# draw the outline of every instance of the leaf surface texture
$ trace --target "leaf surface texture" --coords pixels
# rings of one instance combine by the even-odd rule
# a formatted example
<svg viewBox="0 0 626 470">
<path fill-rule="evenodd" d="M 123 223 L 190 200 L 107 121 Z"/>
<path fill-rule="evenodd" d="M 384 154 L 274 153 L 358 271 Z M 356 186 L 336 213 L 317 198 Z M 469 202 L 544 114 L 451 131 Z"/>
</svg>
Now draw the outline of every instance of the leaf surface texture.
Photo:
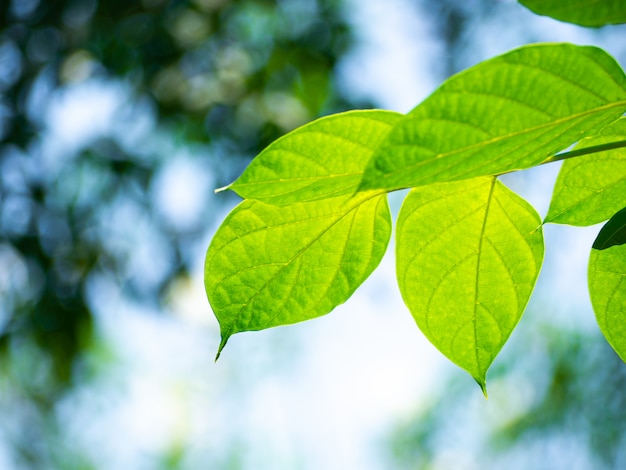
<svg viewBox="0 0 626 470">
<path fill-rule="evenodd" d="M 420 187 L 411 191 L 402 206 L 398 221 L 397 242 L 397 278 L 402 296 L 422 332 L 449 359 L 472 375 L 485 391 L 486 371 L 520 319 L 536 281 L 543 258 L 543 241 L 540 218 L 529 204 L 493 178 L 478 178 L 470 180 Z"/>
<path fill-rule="evenodd" d="M 608 342 L 622 359 L 626 363 L 626 244 L 614 244 L 604 249 L 592 248 L 590 257 L 588 272 L 589 289 L 591 301 L 599 327 Z M 623 228 L 624 220 L 624 214 L 621 223 Z"/>
<path fill-rule="evenodd" d="M 586 136 L 595 134 L 626 112 L 626 77 L 614 59 L 601 49 L 563 44 L 539 44 L 523 47 L 481 63 L 450 78 L 428 98 L 399 121 L 375 153 L 366 170 L 361 188 L 393 190 L 440 182 L 466 179 L 478 176 L 495 175 L 536 165 Z"/>
<path fill-rule="evenodd" d="M 346 300 L 369 275 L 379 263 L 387 247 L 391 231 L 391 223 L 386 194 L 371 192 L 318 201 L 293 204 L 285 207 L 270 205 L 257 201 L 244 201 L 231 212 L 217 231 L 208 250 L 205 265 L 205 285 L 209 301 L 220 324 L 222 338 L 220 352 L 230 336 L 238 332 L 263 329 L 302 321 L 324 315 Z"/>
<path fill-rule="evenodd" d="M 559 223 L 580 226 L 587 226 L 602 222 L 608 219 L 626 203 L 626 148 L 619 148 L 565 160 L 556 181 L 549 210 L 544 222 Z M 606 128 L 597 136 L 585 139 L 575 148 L 582 149 L 609 143 L 626 140 L 626 119 L 622 118 Z"/>
<path fill-rule="evenodd" d="M 271 144 L 256 157 L 237 180 L 228 187 L 244 198 L 259 200 L 268 203 L 281 205 L 333 197 L 356 192 L 363 176 L 364 170 L 374 151 L 387 135 L 391 128 L 402 115 L 390 111 L 374 110 L 365 110 L 337 114 L 316 120 L 289 133 Z"/>
</svg>

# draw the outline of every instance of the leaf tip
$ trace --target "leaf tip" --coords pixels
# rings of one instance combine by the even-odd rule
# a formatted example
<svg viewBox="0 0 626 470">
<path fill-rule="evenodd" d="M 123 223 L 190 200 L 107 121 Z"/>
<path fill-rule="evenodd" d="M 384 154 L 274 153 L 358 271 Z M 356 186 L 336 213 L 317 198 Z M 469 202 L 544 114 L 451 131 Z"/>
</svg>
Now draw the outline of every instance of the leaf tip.
<svg viewBox="0 0 626 470">
<path fill-rule="evenodd" d="M 488 395 L 486 385 L 486 381 L 483 379 L 475 379 L 478 384 L 479 385 L 484 396 L 487 401 L 488 399 Z"/>
<path fill-rule="evenodd" d="M 215 360 L 216 363 L 220 356 L 222 351 L 226 345 L 227 342 L 230 337 L 229 333 L 225 335 L 222 335 L 221 341 L 219 345 Z"/>
</svg>

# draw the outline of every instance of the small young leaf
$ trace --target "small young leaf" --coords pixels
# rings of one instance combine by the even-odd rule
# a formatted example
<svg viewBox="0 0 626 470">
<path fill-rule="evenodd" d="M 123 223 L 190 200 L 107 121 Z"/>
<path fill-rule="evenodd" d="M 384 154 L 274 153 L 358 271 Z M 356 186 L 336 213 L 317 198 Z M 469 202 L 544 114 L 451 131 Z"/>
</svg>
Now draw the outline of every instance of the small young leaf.
<svg viewBox="0 0 626 470">
<path fill-rule="evenodd" d="M 626 362 L 626 243 L 601 250 L 593 248 L 591 252 L 588 271 L 588 281 L 591 301 L 599 327 L 608 342 L 618 354 L 622 360 Z"/>
<path fill-rule="evenodd" d="M 450 360 L 471 374 L 484 390 L 487 370 L 520 319 L 530 296 L 539 272 L 543 257 L 543 238 L 540 218 L 529 204 L 493 178 L 488 177 L 419 187 L 411 191 L 402 206 L 398 221 L 397 238 L 397 277 L 403 298 L 423 333 Z"/>
<path fill-rule="evenodd" d="M 356 192 L 361 180 L 366 166 L 374 151 L 402 115 L 390 111 L 374 110 L 348 112 L 329 116 L 316 120 L 293 131 L 272 143 L 254 159 L 239 178 L 225 189 L 231 189 L 242 197 L 279 205 L 323 199 Z"/>
<path fill-rule="evenodd" d="M 370 192 L 318 201 L 294 204 L 284 207 L 246 200 L 232 211 L 217 231 L 208 249 L 205 266 L 205 285 L 209 301 L 220 324 L 222 340 L 218 352 L 218 356 L 230 336 L 238 332 L 263 329 L 302 321 L 323 315 L 347 300 L 379 263 L 389 242 L 391 223 L 386 194 Z"/>
<path fill-rule="evenodd" d="M 565 160 L 557 178 L 549 210 L 543 223 L 557 223 L 584 226 L 592 225 L 606 220 L 624 205 L 624 196 L 626 192 L 626 148 L 619 148 Z M 579 150 L 612 142 L 626 141 L 626 119 L 622 118 L 606 128 L 597 136 L 584 139 L 575 147 Z"/>
<path fill-rule="evenodd" d="M 597 27 L 612 24 L 626 23 L 626 2 L 623 0 L 578 0 L 574 1 L 554 0 L 519 0 L 520 3 L 539 15 L 548 16 L 561 21 L 572 23 L 584 26 Z"/>
<path fill-rule="evenodd" d="M 603 250 L 618 245 L 622 245 L 626 243 L 626 207 L 616 213 L 602 228 L 593 244 L 593 248 L 597 250 Z"/>
<path fill-rule="evenodd" d="M 399 121 L 375 153 L 365 172 L 361 189 L 384 189 L 388 191 L 433 183 L 466 179 L 477 176 L 495 175 L 540 164 L 548 157 L 587 136 L 597 134 L 599 130 L 619 118 L 626 110 L 626 77 L 613 58 L 599 48 L 561 44 L 538 44 L 523 47 L 479 64 L 447 80 L 427 99 Z"/>
</svg>

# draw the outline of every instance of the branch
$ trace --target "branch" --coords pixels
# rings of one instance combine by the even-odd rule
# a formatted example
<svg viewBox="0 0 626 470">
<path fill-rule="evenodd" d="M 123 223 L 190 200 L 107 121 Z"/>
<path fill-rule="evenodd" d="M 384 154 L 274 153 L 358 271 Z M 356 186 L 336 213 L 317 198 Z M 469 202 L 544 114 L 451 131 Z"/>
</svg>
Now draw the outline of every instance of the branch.
<svg viewBox="0 0 626 470">
<path fill-rule="evenodd" d="M 542 165 L 575 157 L 606 151 L 626 147 L 626 139 L 621 141 L 613 142 L 608 143 L 584 148 L 561 153 L 555 155 L 547 159 L 541 163 Z"/>
</svg>

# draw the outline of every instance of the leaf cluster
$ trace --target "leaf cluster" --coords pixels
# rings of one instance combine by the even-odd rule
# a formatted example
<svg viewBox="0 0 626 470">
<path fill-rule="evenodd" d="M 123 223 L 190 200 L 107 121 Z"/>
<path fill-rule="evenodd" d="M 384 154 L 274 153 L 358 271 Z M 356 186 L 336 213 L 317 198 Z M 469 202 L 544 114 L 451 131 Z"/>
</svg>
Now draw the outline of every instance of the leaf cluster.
<svg viewBox="0 0 626 470">
<path fill-rule="evenodd" d="M 544 252 L 542 225 L 549 222 L 585 226 L 608 220 L 593 245 L 589 266 L 589 289 L 599 326 L 612 347 L 626 361 L 626 213 L 624 197 L 626 185 L 626 76 L 614 59 L 600 48 L 560 43 L 526 45 L 476 65 L 446 80 L 433 94 L 405 115 L 382 110 L 354 111 L 320 118 L 278 139 L 257 156 L 239 178 L 226 188 L 246 199 L 223 221 L 208 250 L 205 267 L 205 283 L 209 300 L 220 324 L 222 339 L 217 356 L 232 334 L 302 321 L 323 315 L 347 300 L 380 262 L 390 238 L 391 222 L 386 195 L 390 192 L 410 188 L 398 216 L 396 240 L 396 271 L 401 294 L 421 331 L 446 357 L 473 376 L 486 395 L 486 372 L 524 313 L 540 270 Z M 542 220 L 531 205 L 497 179 L 500 175 L 564 159 L 547 216 Z"/>
</svg>

